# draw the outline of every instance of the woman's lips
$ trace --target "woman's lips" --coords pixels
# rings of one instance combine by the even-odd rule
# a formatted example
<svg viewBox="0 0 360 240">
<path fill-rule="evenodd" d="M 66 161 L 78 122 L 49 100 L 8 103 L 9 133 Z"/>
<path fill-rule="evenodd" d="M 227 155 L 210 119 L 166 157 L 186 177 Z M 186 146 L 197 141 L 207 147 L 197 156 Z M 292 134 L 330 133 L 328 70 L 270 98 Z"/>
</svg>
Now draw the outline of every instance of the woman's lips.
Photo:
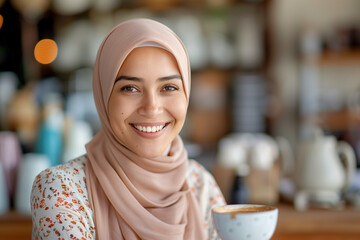
<svg viewBox="0 0 360 240">
<path fill-rule="evenodd" d="M 163 130 L 168 126 L 169 122 L 165 123 L 165 122 L 161 123 L 134 123 L 130 124 L 135 130 L 137 134 L 138 134 L 143 137 L 148 138 L 155 138 L 159 136 L 164 132 Z"/>
</svg>

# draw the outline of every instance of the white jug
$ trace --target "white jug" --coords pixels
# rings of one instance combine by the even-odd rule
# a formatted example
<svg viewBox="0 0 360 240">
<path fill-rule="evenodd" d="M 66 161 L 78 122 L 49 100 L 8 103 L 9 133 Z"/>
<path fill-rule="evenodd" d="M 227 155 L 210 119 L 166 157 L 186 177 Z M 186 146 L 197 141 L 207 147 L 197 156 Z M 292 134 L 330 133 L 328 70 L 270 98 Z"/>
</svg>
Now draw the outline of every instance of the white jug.
<svg viewBox="0 0 360 240">
<path fill-rule="evenodd" d="M 296 165 L 295 181 L 297 189 L 297 193 L 295 197 L 295 207 L 300 210 L 304 210 L 307 204 L 306 201 L 311 199 L 323 203 L 336 205 L 341 202 L 340 193 L 346 190 L 349 186 L 356 170 L 355 156 L 354 151 L 349 144 L 343 141 L 337 141 L 334 136 L 325 136 L 321 130 L 317 129 L 314 132 L 313 137 L 301 145 Z"/>
</svg>

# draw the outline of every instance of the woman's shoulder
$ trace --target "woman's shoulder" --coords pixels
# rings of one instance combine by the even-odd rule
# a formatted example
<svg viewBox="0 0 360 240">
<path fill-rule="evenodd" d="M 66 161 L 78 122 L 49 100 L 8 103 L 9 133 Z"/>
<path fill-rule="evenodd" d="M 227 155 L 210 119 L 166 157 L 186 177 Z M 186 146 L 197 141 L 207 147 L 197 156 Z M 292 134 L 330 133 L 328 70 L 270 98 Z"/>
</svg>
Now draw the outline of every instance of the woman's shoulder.
<svg viewBox="0 0 360 240">
<path fill-rule="evenodd" d="M 41 181 L 46 184 L 47 183 L 52 183 L 57 181 L 66 182 L 72 179 L 81 179 L 85 181 L 85 171 L 86 157 L 85 155 L 59 165 L 53 166 L 42 171 L 38 174 L 36 178 L 34 183 Z"/>
<path fill-rule="evenodd" d="M 88 197 L 86 186 L 85 170 L 86 158 L 87 157 L 83 156 L 78 158 L 57 166 L 51 167 L 41 172 L 36 178 L 34 182 L 31 197 L 31 205 L 33 220 L 33 240 L 44 234 L 49 235 L 49 239 L 56 239 L 61 236 L 68 240 L 68 233 L 76 236 L 80 236 L 86 239 L 91 239 L 94 234 L 94 224 L 92 218 L 92 212 Z M 44 227 L 44 221 L 50 223 Z"/>
<path fill-rule="evenodd" d="M 49 174 L 50 172 L 54 174 L 57 173 L 59 173 L 74 176 L 86 174 L 85 173 L 86 155 L 83 155 L 79 157 L 62 164 L 51 167 L 41 172 L 41 174 Z"/>
<path fill-rule="evenodd" d="M 189 176 L 193 176 L 206 177 L 211 176 L 211 173 L 203 166 L 198 162 L 196 160 L 190 159 L 189 161 L 188 174 Z"/>
<path fill-rule="evenodd" d="M 194 160 L 189 160 L 188 180 L 188 184 L 190 189 L 194 194 L 199 204 L 200 209 L 204 218 L 205 225 L 207 232 L 208 239 L 218 239 L 217 235 L 212 224 L 211 211 L 213 207 L 226 204 L 220 189 L 217 184 L 211 173 L 204 167 L 199 163 Z"/>
<path fill-rule="evenodd" d="M 213 176 L 208 170 L 199 163 L 194 160 L 190 160 L 189 164 L 188 177 L 188 182 L 190 190 L 193 192 L 198 199 L 201 205 L 207 209 L 202 209 L 206 212 L 213 206 L 217 205 L 221 205 L 225 203 L 225 201 L 220 189 Z"/>
<path fill-rule="evenodd" d="M 83 195 L 84 198 L 87 198 L 86 185 L 85 169 L 86 159 L 85 155 L 60 165 L 54 166 L 46 169 L 39 173 L 36 177 L 33 184 L 33 194 L 36 192 L 41 195 L 45 191 L 50 191 L 52 196 L 53 194 L 57 196 L 61 195 L 68 196 L 69 194 L 73 195 L 75 193 L 78 195 Z"/>
<path fill-rule="evenodd" d="M 52 189 L 60 191 L 61 188 L 63 193 L 67 192 L 71 189 L 74 191 L 76 188 L 78 194 L 82 194 L 86 195 L 86 181 L 85 172 L 86 156 L 84 155 L 75 159 L 59 165 L 48 168 L 44 170 L 38 174 L 34 181 L 33 188 L 37 187 L 39 190 Z"/>
<path fill-rule="evenodd" d="M 217 186 L 215 181 L 212 175 L 206 168 L 196 161 L 194 160 L 189 160 L 188 175 L 188 180 L 189 186 L 195 193 L 198 191 L 202 188 L 210 186 L 215 185 Z"/>
</svg>

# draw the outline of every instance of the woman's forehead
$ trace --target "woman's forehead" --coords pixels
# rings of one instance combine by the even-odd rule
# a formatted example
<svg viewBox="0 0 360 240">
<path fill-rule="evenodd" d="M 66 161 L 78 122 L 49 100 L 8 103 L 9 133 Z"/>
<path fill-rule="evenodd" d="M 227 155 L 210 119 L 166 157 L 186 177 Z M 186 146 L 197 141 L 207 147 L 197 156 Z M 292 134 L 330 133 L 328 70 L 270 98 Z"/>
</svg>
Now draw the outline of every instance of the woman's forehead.
<svg viewBox="0 0 360 240">
<path fill-rule="evenodd" d="M 174 56 L 168 51 L 161 48 L 154 47 L 150 46 L 146 46 L 144 47 L 136 48 L 131 51 L 125 59 L 118 72 L 118 76 L 121 72 L 140 73 L 144 72 L 148 73 L 165 72 L 170 71 L 174 73 L 177 73 L 181 75 L 178 64 Z"/>
</svg>

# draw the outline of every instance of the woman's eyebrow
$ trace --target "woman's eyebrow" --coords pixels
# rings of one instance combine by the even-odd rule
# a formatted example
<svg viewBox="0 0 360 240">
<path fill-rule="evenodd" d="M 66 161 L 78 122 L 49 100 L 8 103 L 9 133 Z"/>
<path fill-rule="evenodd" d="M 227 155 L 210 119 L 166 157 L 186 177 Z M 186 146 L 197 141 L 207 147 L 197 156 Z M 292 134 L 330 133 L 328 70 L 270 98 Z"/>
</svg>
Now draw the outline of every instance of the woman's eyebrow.
<svg viewBox="0 0 360 240">
<path fill-rule="evenodd" d="M 136 81 L 142 81 L 143 79 L 138 77 L 123 75 L 120 76 L 115 80 L 115 83 L 120 80 L 121 80 L 125 79 L 123 80 Z M 178 79 L 182 80 L 182 77 L 180 75 L 176 74 L 172 75 L 171 75 L 159 78 L 158 80 L 163 81 L 174 79 Z"/>
<path fill-rule="evenodd" d="M 120 80 L 124 80 L 123 79 L 131 81 L 141 81 L 142 79 L 137 77 L 122 75 L 120 76 L 117 78 L 116 77 L 115 83 Z"/>
<path fill-rule="evenodd" d="M 182 80 L 182 77 L 180 75 L 176 74 L 172 75 L 159 78 L 160 81 L 169 80 L 174 79 L 178 79 Z"/>
</svg>

